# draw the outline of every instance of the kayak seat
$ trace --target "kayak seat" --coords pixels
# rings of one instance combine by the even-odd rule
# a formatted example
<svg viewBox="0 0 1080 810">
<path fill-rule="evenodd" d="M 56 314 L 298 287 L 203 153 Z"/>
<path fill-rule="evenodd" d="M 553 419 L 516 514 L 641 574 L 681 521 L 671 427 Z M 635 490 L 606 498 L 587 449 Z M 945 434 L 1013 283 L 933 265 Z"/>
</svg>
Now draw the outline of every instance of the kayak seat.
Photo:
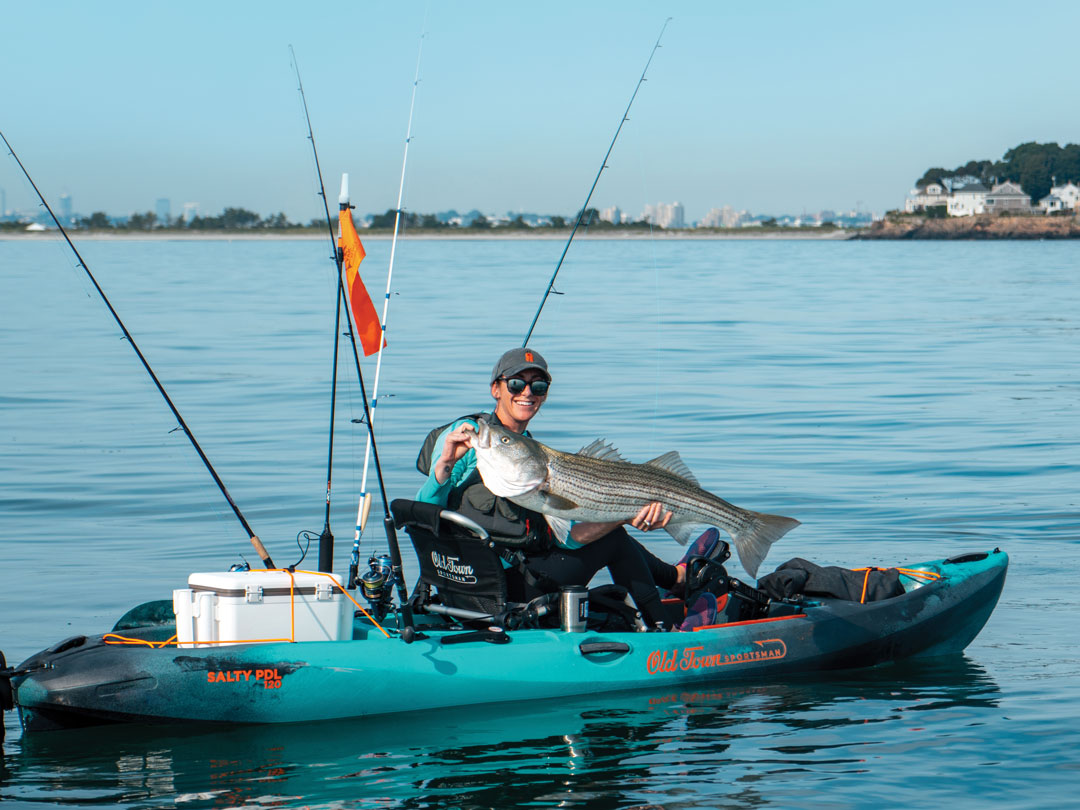
<svg viewBox="0 0 1080 810">
<path fill-rule="evenodd" d="M 420 575 L 409 603 L 415 613 L 437 614 L 464 623 L 494 624 L 507 629 L 558 625 L 558 586 L 527 603 L 509 600 L 505 561 L 518 565 L 520 561 L 506 560 L 483 527 L 461 514 L 436 505 L 405 499 L 395 499 L 390 506 L 396 526 L 408 534 L 418 557 Z M 640 615 L 624 588 L 609 583 L 589 589 L 589 629 L 602 632 L 623 631 L 645 628 Z"/>
<path fill-rule="evenodd" d="M 414 612 L 441 614 L 463 622 L 476 621 L 506 625 L 512 616 L 519 618 L 526 606 L 508 602 L 506 576 L 501 557 L 483 527 L 463 515 L 433 504 L 397 498 L 391 504 L 391 511 L 397 528 L 406 530 L 417 554 L 420 574 L 411 602 Z"/>
</svg>

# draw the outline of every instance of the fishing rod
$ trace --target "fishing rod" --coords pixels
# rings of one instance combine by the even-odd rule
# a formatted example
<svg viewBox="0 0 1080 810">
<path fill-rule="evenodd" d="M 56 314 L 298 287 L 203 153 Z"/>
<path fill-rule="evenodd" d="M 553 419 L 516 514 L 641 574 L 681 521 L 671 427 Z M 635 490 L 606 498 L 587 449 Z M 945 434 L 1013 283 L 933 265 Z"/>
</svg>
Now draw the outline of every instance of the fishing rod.
<svg viewBox="0 0 1080 810">
<path fill-rule="evenodd" d="M 46 209 L 78 261 L 78 265 L 83 269 L 136 354 L 138 358 L 205 466 L 249 537 L 251 544 L 267 569 L 276 568 L 262 542 L 254 532 L 234 501 L 218 474 L 147 360 L 70 238 L 68 234 L 5 136 L 1 131 L 0 136 L 12 156 L 36 193 L 42 205 Z"/>
<path fill-rule="evenodd" d="M 612 140 L 603 159 L 599 170 L 581 208 L 563 251 L 524 339 L 521 347 L 527 346 L 544 306 L 553 289 L 555 281 L 570 246 L 581 224 L 594 191 L 604 170 L 607 166 L 607 161 L 618 138 L 623 126 L 628 119 L 628 114 L 641 86 L 646 80 L 646 74 L 657 50 L 661 47 L 660 42 L 668 24 L 672 18 L 668 17 L 665 21 L 627 106 L 619 123 Z"/>
<path fill-rule="evenodd" d="M 402 619 L 402 638 L 407 644 L 412 642 L 416 636 L 413 624 L 413 617 L 404 576 L 402 559 L 398 542 L 395 522 L 389 511 L 384 479 L 374 436 L 373 417 L 373 406 L 369 408 L 366 388 L 354 339 L 352 343 L 354 359 L 360 385 L 364 411 L 364 420 L 368 427 L 368 436 L 384 511 L 383 523 L 391 560 L 391 574 L 398 594 Z M 348 185 L 348 174 L 343 175 L 339 204 L 342 211 L 350 208 Z M 356 587 L 358 571 L 351 566 L 348 587 L 351 589 Z M 380 353 L 382 345 L 382 331 L 380 331 Z M 354 556 L 358 560 L 358 551 L 354 547 Z M 347 319 L 351 316 L 346 308 Z"/>
<path fill-rule="evenodd" d="M 344 288 L 343 274 L 344 252 L 335 244 L 334 231 L 309 114 L 295 53 L 290 45 L 300 94 L 313 152 L 319 184 L 319 194 L 322 198 L 337 271 L 337 292 L 335 304 L 335 329 L 332 400 L 336 399 L 336 375 L 341 312 L 344 308 L 364 409 L 364 420 L 368 426 L 368 441 L 371 449 L 384 508 L 384 523 L 391 560 L 391 567 L 398 590 L 403 627 L 402 637 L 408 644 L 414 639 L 413 618 L 403 574 L 403 567 L 393 519 L 389 511 L 381 465 L 379 460 L 364 378 L 361 370 L 353 326 Z M 333 565 L 333 538 L 329 524 L 333 439 L 334 406 L 332 401 L 331 411 L 330 444 L 327 475 L 326 522 L 320 540 L 319 571 L 331 573 Z M 348 184 L 348 175 L 344 173 L 339 198 L 339 211 L 350 210 Z M 351 571 L 347 588 L 353 589 L 356 585 L 356 575 Z M 380 333 L 380 354 L 382 342 Z"/>
<path fill-rule="evenodd" d="M 378 405 L 378 390 L 383 354 L 383 345 L 386 332 L 393 271 L 399 230 L 403 211 L 402 204 L 408 152 L 410 142 L 416 95 L 419 80 L 423 43 L 426 35 L 421 33 L 413 83 L 396 208 L 385 295 L 383 305 L 375 373 L 370 411 L 369 424 L 373 419 Z M 349 572 L 350 587 L 354 586 L 359 572 L 359 556 L 361 540 L 371 506 L 371 497 L 367 490 L 369 459 L 373 446 L 373 433 L 369 431 L 369 437 L 365 451 L 364 465 L 361 483 L 361 492 L 358 508 Z"/>
<path fill-rule="evenodd" d="M 319 539 L 318 571 L 332 574 L 333 568 L 333 550 L 334 538 L 330 526 L 331 493 L 338 362 L 341 314 L 344 291 L 342 276 L 343 259 L 337 248 L 334 231 L 308 108 L 295 52 L 290 43 L 289 48 L 298 83 L 298 88 L 308 130 L 308 138 L 311 143 L 319 187 L 319 195 L 323 201 L 331 248 L 331 258 L 336 264 L 338 282 L 335 297 L 334 345 L 332 357 L 331 401 L 330 405 L 324 528 Z"/>
</svg>

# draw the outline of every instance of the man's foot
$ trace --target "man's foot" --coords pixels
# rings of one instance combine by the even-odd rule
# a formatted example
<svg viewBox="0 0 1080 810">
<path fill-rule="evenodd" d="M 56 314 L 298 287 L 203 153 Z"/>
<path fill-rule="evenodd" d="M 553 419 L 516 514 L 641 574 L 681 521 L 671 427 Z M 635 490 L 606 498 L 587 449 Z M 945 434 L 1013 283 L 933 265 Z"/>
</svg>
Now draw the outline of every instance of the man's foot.
<svg viewBox="0 0 1080 810">
<path fill-rule="evenodd" d="M 679 630 L 687 632 L 699 627 L 703 627 L 716 624 L 718 614 L 716 597 L 707 591 L 696 599 L 693 606 L 689 608 L 685 620 L 679 625 Z"/>
</svg>

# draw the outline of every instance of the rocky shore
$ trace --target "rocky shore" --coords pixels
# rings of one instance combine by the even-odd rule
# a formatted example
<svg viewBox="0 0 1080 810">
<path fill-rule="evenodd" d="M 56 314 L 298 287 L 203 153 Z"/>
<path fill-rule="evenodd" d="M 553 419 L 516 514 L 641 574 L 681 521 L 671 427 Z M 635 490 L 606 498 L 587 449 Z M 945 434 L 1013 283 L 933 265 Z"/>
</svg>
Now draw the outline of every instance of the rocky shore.
<svg viewBox="0 0 1080 810">
<path fill-rule="evenodd" d="M 971 240 L 994 239 L 1065 239 L 1080 238 L 1080 217 L 1042 216 L 1008 216 L 983 214 L 969 217 L 932 218 L 906 215 L 886 218 L 859 232 L 856 239 L 966 239 Z"/>
</svg>

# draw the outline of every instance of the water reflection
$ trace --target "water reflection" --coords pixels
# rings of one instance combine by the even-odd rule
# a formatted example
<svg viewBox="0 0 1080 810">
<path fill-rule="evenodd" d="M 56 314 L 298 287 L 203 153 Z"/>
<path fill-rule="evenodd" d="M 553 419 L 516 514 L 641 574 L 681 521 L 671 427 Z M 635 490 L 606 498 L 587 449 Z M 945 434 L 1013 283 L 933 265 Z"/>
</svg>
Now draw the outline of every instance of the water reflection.
<svg viewBox="0 0 1080 810">
<path fill-rule="evenodd" d="M 507 706 L 470 708 L 353 721 L 270 727 L 122 727 L 32 735 L 8 743 L 0 799 L 128 807 L 297 807 L 312 804 L 351 807 L 500 807 L 533 804 L 564 807 L 716 806 L 719 800 L 757 807 L 788 803 L 793 786 L 808 778 L 829 778 L 864 772 L 881 749 L 901 758 L 905 746 L 930 740 L 911 730 L 963 724 L 962 711 L 974 719 L 993 713 L 1000 696 L 998 686 L 982 667 L 961 657 L 775 684 L 747 684 L 708 690 L 674 690 Z"/>
</svg>

